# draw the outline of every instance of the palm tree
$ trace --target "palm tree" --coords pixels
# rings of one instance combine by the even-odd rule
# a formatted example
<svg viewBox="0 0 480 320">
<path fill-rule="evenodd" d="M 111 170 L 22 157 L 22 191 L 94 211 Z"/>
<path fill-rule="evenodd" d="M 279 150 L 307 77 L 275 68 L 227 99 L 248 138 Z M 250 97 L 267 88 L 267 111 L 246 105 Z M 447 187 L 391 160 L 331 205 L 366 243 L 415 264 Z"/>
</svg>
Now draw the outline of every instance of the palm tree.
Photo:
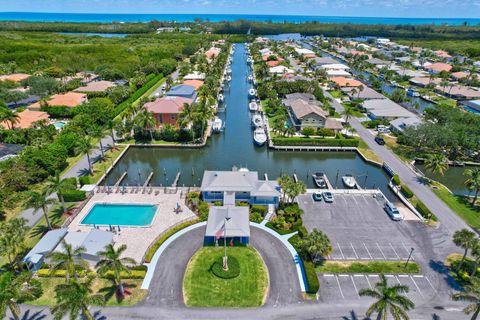
<svg viewBox="0 0 480 320">
<path fill-rule="evenodd" d="M 78 266 L 79 267 L 84 269 L 88 269 L 88 263 L 80 255 L 86 252 L 86 248 L 82 246 L 74 248 L 64 240 L 61 241 L 62 247 L 62 251 L 55 251 L 49 254 L 49 257 L 52 263 L 51 266 L 51 271 L 52 273 L 58 270 L 66 270 L 66 277 L 67 283 L 72 277 L 77 281 L 77 275 L 76 271 Z"/>
<path fill-rule="evenodd" d="M 148 131 L 150 134 L 151 139 L 153 142 L 153 135 L 152 128 L 154 128 L 156 124 L 156 121 L 154 115 L 150 111 L 145 108 L 142 109 L 142 110 L 137 116 L 135 120 L 137 125 L 141 128 L 142 131 Z"/>
<path fill-rule="evenodd" d="M 28 272 L 22 273 L 17 276 L 12 272 L 6 272 L 0 275 L 0 317 L 5 318 L 7 309 L 9 309 L 14 319 L 19 320 L 21 315 L 20 304 L 24 302 L 35 300 L 41 296 L 42 290 L 40 282 L 37 280 L 32 279 L 32 274 Z"/>
<path fill-rule="evenodd" d="M 283 194 L 282 198 L 282 202 L 285 202 L 286 196 L 286 190 L 288 189 L 288 185 L 292 183 L 292 179 L 289 175 L 285 174 L 282 174 L 278 179 L 278 183 L 282 190 Z"/>
<path fill-rule="evenodd" d="M 12 130 L 16 127 L 14 126 L 20 122 L 18 113 L 15 112 L 6 107 L 2 107 L 0 110 L 0 122 L 5 122 L 10 124 L 8 128 Z"/>
<path fill-rule="evenodd" d="M 475 233 L 467 229 L 456 230 L 455 232 L 452 239 L 455 245 L 456 245 L 464 249 L 464 253 L 462 258 L 458 266 L 456 271 L 457 273 L 458 274 L 462 267 L 468 253 L 468 250 L 472 248 L 477 240 Z"/>
<path fill-rule="evenodd" d="M 94 318 L 89 310 L 89 306 L 93 304 L 100 305 L 105 305 L 105 299 L 103 295 L 99 294 L 93 294 L 91 289 L 93 280 L 90 276 L 85 283 L 81 283 L 75 280 L 64 284 L 61 284 L 55 287 L 55 294 L 56 302 L 55 306 L 50 308 L 55 320 L 61 320 L 68 314 L 70 314 L 70 319 L 77 319 L 81 315 L 84 320 L 93 320 Z"/>
<path fill-rule="evenodd" d="M 452 299 L 455 301 L 460 301 L 469 302 L 470 304 L 465 307 L 462 311 L 467 315 L 473 312 L 471 320 L 476 320 L 480 312 L 480 279 L 473 276 L 470 280 L 470 284 L 464 287 L 464 291 L 459 292 L 452 294 Z"/>
<path fill-rule="evenodd" d="M 479 167 L 474 169 L 466 169 L 463 174 L 469 178 L 465 181 L 465 184 L 469 190 L 474 190 L 475 192 L 474 198 L 473 198 L 472 202 L 473 206 L 475 204 L 478 197 L 478 195 L 480 191 L 480 171 Z"/>
<path fill-rule="evenodd" d="M 184 102 L 181 112 L 180 112 L 178 121 L 181 128 L 185 128 L 189 126 L 188 125 L 192 123 L 192 129 L 191 127 L 192 133 L 192 139 L 194 143 L 195 141 L 195 133 L 193 123 L 194 120 L 196 120 L 195 108 L 194 108 L 193 104 L 185 103 Z"/>
<path fill-rule="evenodd" d="M 306 192 L 306 184 L 302 181 L 298 181 L 296 182 L 292 180 L 291 183 L 287 184 L 287 188 L 285 191 L 285 192 L 290 200 L 293 202 L 294 200 L 297 196 Z"/>
<path fill-rule="evenodd" d="M 367 309 L 366 316 L 370 318 L 373 313 L 377 313 L 376 320 L 387 320 L 389 314 L 393 316 L 394 319 L 399 320 L 408 320 L 409 318 L 407 311 L 414 308 L 414 303 L 406 297 L 401 294 L 410 291 L 408 286 L 399 284 L 392 286 L 388 286 L 387 278 L 382 274 L 380 277 L 380 281 L 375 284 L 374 289 L 364 288 L 359 291 L 359 296 L 364 296 L 371 297 L 378 300 Z"/>
<path fill-rule="evenodd" d="M 105 136 L 105 133 L 102 127 L 98 126 L 95 126 L 90 132 L 90 136 L 99 140 L 99 145 L 102 159 L 106 158 L 105 157 L 103 145 L 102 140 Z"/>
<path fill-rule="evenodd" d="M 33 208 L 35 213 L 40 209 L 42 209 L 48 228 L 51 230 L 53 229 L 48 216 L 48 206 L 53 204 L 56 203 L 56 199 L 48 198 L 48 194 L 45 190 L 40 193 L 35 191 L 31 191 L 28 193 L 29 197 L 25 204 L 26 209 L 27 208 Z"/>
<path fill-rule="evenodd" d="M 428 155 L 425 161 L 425 168 L 433 173 L 438 173 L 441 175 L 445 174 L 444 173 L 448 168 L 448 161 L 446 157 L 444 155 L 440 154 L 430 154 L 432 155 Z"/>
<path fill-rule="evenodd" d="M 64 190 L 71 189 L 75 188 L 70 184 L 64 182 L 67 180 L 62 180 L 59 173 L 57 171 L 55 175 L 56 176 L 52 176 L 47 179 L 47 183 L 45 189 L 46 194 L 56 193 L 59 201 L 60 201 L 62 208 L 62 213 L 66 213 L 66 208 L 64 199 L 62 193 L 60 193 Z"/>
<path fill-rule="evenodd" d="M 90 157 L 90 152 L 93 148 L 92 142 L 90 137 L 89 136 L 85 136 L 85 137 L 80 139 L 77 144 L 77 152 L 81 154 L 85 153 L 87 157 L 87 160 L 89 169 L 89 173 L 92 174 L 93 173 L 91 160 Z"/>
<path fill-rule="evenodd" d="M 108 129 L 109 129 L 111 140 L 112 138 L 112 149 L 116 149 L 115 135 L 114 130 L 117 125 L 118 125 L 118 121 L 117 121 L 114 119 L 109 119 L 106 124 Z"/>
<path fill-rule="evenodd" d="M 131 267 L 135 265 L 136 263 L 134 259 L 127 257 L 121 258 L 122 254 L 127 248 L 127 246 L 123 244 L 116 251 L 112 244 L 106 245 L 105 251 L 98 252 L 97 255 L 102 259 L 95 265 L 99 273 L 104 273 L 108 271 L 114 271 L 114 280 L 117 287 L 119 293 L 123 297 L 125 293 L 124 288 L 121 277 L 121 271 L 125 272 L 130 273 Z"/>
</svg>

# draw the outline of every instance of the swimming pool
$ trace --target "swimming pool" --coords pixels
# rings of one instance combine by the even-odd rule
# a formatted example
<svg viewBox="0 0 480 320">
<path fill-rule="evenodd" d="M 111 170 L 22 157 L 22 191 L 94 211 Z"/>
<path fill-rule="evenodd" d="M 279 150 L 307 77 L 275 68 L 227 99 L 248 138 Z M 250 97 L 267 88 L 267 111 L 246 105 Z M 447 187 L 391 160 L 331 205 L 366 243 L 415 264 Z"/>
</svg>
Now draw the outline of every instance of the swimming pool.
<svg viewBox="0 0 480 320">
<path fill-rule="evenodd" d="M 63 129 L 66 124 L 64 121 L 58 121 L 53 124 L 57 130 L 59 130 Z"/>
<path fill-rule="evenodd" d="M 152 222 L 157 209 L 157 205 L 142 205 L 120 204 L 102 204 L 96 203 L 90 210 L 81 222 L 81 224 L 94 225 L 128 226 L 136 226 L 134 227 L 149 226 Z"/>
</svg>

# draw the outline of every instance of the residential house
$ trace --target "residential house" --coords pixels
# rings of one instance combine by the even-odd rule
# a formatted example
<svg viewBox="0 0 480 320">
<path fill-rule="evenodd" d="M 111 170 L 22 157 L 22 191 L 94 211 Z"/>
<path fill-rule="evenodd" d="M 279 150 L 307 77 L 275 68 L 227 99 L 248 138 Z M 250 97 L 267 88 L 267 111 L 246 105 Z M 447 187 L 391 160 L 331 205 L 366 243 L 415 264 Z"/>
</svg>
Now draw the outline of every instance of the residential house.
<svg viewBox="0 0 480 320">
<path fill-rule="evenodd" d="M 159 33 L 168 33 L 175 32 L 176 29 L 173 27 L 159 27 L 161 28 L 157 28 L 156 32 Z"/>
<path fill-rule="evenodd" d="M 0 143 L 0 162 L 11 158 L 16 156 L 23 150 L 25 146 L 24 145 L 14 144 L 10 144 Z"/>
<path fill-rule="evenodd" d="M 466 86 L 459 85 L 457 86 L 449 86 L 445 87 L 439 86 L 435 89 L 438 91 L 454 99 L 459 100 L 467 100 L 476 99 L 480 98 L 480 91 Z"/>
<path fill-rule="evenodd" d="M 390 128 L 392 132 L 396 132 L 399 133 L 403 132 L 406 128 L 413 127 L 417 126 L 422 123 L 421 119 L 415 116 L 412 117 L 404 118 L 393 119 L 395 120 L 390 121 Z"/>
<path fill-rule="evenodd" d="M 185 103 L 189 104 L 193 103 L 193 99 L 177 96 L 164 96 L 166 97 L 157 98 L 155 101 L 146 103 L 144 106 L 149 112 L 153 113 L 156 123 L 157 128 L 167 124 L 173 125 L 177 126 L 178 117 Z"/>
<path fill-rule="evenodd" d="M 411 112 L 407 110 L 403 107 L 389 99 L 373 99 L 371 100 L 366 100 L 359 106 L 364 109 L 369 117 L 374 120 L 379 119 L 393 120 L 399 118 L 408 118 L 416 116 Z"/>
<path fill-rule="evenodd" d="M 183 84 L 172 87 L 165 95 L 168 96 L 175 96 L 182 97 L 194 100 L 196 99 L 197 94 L 194 86 Z"/>
<path fill-rule="evenodd" d="M 341 77 L 331 77 L 330 80 L 332 82 L 336 85 L 335 86 L 342 88 L 343 87 L 358 87 L 363 86 L 365 85 L 361 82 L 357 80 L 351 78 Z"/>
<path fill-rule="evenodd" d="M 294 70 L 288 68 L 284 66 L 275 66 L 277 67 L 273 67 L 269 68 L 269 73 L 272 75 L 279 75 L 290 74 L 294 74 Z"/>
<path fill-rule="evenodd" d="M 78 88 L 73 91 L 78 92 L 83 92 L 87 93 L 94 92 L 104 92 L 109 88 L 117 86 L 114 82 L 103 80 L 99 81 L 94 81 L 90 82 L 84 86 Z"/>
<path fill-rule="evenodd" d="M 40 99 L 40 97 L 35 95 L 29 95 L 27 98 L 19 100 L 20 101 L 15 101 L 7 103 L 7 107 L 12 109 L 15 108 L 23 106 L 25 106 L 38 102 Z"/>
<path fill-rule="evenodd" d="M 312 65 L 314 69 L 317 69 L 324 65 L 334 64 L 338 63 L 338 61 L 330 57 L 318 57 L 310 60 Z"/>
<path fill-rule="evenodd" d="M 443 72 L 448 72 L 452 69 L 452 65 L 445 63 L 437 62 L 439 63 L 433 63 L 429 65 L 424 66 L 424 69 L 428 71 L 429 72 L 436 74 Z"/>
<path fill-rule="evenodd" d="M 348 72 L 344 70 L 331 69 L 327 69 L 326 72 L 327 76 L 331 78 L 332 77 L 352 77 L 352 75 Z"/>
<path fill-rule="evenodd" d="M 45 103 L 48 106 L 61 106 L 73 108 L 88 101 L 87 95 L 83 93 L 73 92 L 68 92 L 64 94 L 56 94 L 51 96 Z M 33 104 L 28 107 L 30 109 L 40 109 L 42 105 L 38 102 Z"/>
<path fill-rule="evenodd" d="M 441 83 L 442 80 L 438 78 L 422 77 L 416 77 L 409 79 L 409 82 L 414 85 L 421 87 L 425 87 L 429 85 L 430 84 L 434 84 L 435 86 Z"/>
<path fill-rule="evenodd" d="M 22 129 L 31 128 L 37 122 L 43 120 L 49 120 L 49 116 L 48 113 L 42 111 L 38 111 L 26 109 L 23 111 L 18 113 L 19 118 L 18 119 L 18 123 L 14 124 L 14 128 L 18 128 Z M 0 123 L 0 127 L 1 126 L 7 129 L 10 129 L 10 123 L 5 121 Z"/>
<path fill-rule="evenodd" d="M 366 62 L 372 65 L 378 69 L 383 69 L 381 68 L 386 67 L 390 65 L 391 63 L 392 62 L 376 58 L 371 58 L 367 60 L 366 61 Z"/>
<path fill-rule="evenodd" d="M 7 81 L 5 80 L 16 82 L 20 82 L 29 78 L 30 76 L 29 74 L 21 73 L 14 73 L 16 74 L 12 74 L 0 75 L 0 81 Z"/>
<path fill-rule="evenodd" d="M 199 80 L 186 80 L 182 82 L 184 83 L 182 84 L 194 87 L 195 90 L 197 90 L 201 88 L 203 86 L 204 82 L 205 81 Z"/>
<path fill-rule="evenodd" d="M 202 73 L 198 71 L 193 71 L 192 73 L 188 74 L 183 77 L 184 80 L 204 80 L 206 76 L 205 73 Z"/>
<path fill-rule="evenodd" d="M 351 99 L 360 99 L 364 100 L 379 99 L 385 99 L 386 97 L 382 94 L 369 87 L 365 85 L 364 85 L 362 91 L 358 88 L 351 87 L 347 87 L 341 88 L 342 92 L 346 93 L 350 98 Z"/>
<path fill-rule="evenodd" d="M 213 47 L 211 48 L 205 52 L 205 55 L 209 61 L 210 61 L 215 58 L 220 54 L 221 50 L 220 48 Z"/>
<path fill-rule="evenodd" d="M 23 261 L 26 265 L 28 270 L 33 271 L 37 271 L 42 266 L 45 261 L 46 256 L 52 252 L 60 243 L 67 233 L 68 232 L 66 228 L 57 229 L 48 231 L 37 243 L 27 254 L 23 259 Z"/>
<path fill-rule="evenodd" d="M 443 50 L 438 50 L 433 52 L 436 57 L 443 59 L 448 59 L 453 57 L 447 52 Z"/>
<path fill-rule="evenodd" d="M 209 212 L 204 240 L 204 245 L 212 245 L 217 244 L 218 240 L 223 239 L 228 243 L 232 242 L 244 245 L 249 244 L 250 234 L 249 207 L 245 206 L 223 205 L 225 206 L 213 206 L 209 208 Z"/>
<path fill-rule="evenodd" d="M 306 57 L 307 58 L 314 58 L 316 53 L 311 50 L 304 48 L 294 48 L 295 52 Z"/>
<path fill-rule="evenodd" d="M 267 205 L 272 204 L 278 206 L 281 193 L 280 187 L 276 181 L 264 180 L 259 180 L 257 171 L 250 171 L 243 169 L 234 171 L 204 171 L 201 187 L 202 199 L 210 203 L 220 201 L 224 204 L 235 204 L 235 201 L 243 201 L 252 204 Z"/>
<path fill-rule="evenodd" d="M 451 74 L 451 77 L 452 79 L 457 81 L 460 80 L 467 78 L 470 76 L 470 72 L 462 71 L 458 71 L 460 72 L 455 72 Z"/>
</svg>

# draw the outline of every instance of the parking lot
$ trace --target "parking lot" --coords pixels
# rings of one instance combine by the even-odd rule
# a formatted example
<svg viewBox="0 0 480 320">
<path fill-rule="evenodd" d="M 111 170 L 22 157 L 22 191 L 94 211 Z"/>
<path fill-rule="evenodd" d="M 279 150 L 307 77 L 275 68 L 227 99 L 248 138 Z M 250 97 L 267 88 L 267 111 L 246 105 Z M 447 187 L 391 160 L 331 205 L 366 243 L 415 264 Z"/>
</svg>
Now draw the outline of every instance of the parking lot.
<svg viewBox="0 0 480 320">
<path fill-rule="evenodd" d="M 314 201 L 311 194 L 300 195 L 298 199 L 300 207 L 305 211 L 302 217 L 305 226 L 309 232 L 316 228 L 325 231 L 331 240 L 334 250 L 328 258 L 334 260 L 406 260 L 410 254 L 411 248 L 414 248 L 413 260 L 418 253 L 417 246 L 412 239 L 410 229 L 414 224 L 422 224 L 416 220 L 392 221 L 383 208 L 385 200 L 380 194 L 365 193 L 340 193 L 334 190 L 334 203 L 328 203 L 324 201 Z"/>
<path fill-rule="evenodd" d="M 331 274 L 321 274 L 319 277 L 321 290 L 320 295 L 321 299 L 326 302 L 344 300 L 367 299 L 371 298 L 359 296 L 358 291 L 364 288 L 373 288 L 376 282 L 380 280 L 379 275 L 347 274 L 341 274 L 337 275 Z M 407 285 L 410 289 L 406 296 L 416 302 L 428 299 L 437 294 L 435 287 L 427 276 L 423 275 L 402 275 L 386 275 L 388 281 L 390 285 L 397 284 Z"/>
</svg>

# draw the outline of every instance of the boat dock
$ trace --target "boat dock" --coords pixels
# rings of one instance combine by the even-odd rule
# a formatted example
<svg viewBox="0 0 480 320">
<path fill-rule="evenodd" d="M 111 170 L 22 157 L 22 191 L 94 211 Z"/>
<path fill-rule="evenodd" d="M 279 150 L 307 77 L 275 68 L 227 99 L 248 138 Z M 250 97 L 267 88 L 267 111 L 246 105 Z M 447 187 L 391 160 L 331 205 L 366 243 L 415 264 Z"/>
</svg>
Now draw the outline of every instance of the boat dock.
<svg viewBox="0 0 480 320">
<path fill-rule="evenodd" d="M 114 188 L 119 186 L 124 179 L 127 175 L 128 174 L 126 170 L 117 181 L 114 185 Z"/>
<path fill-rule="evenodd" d="M 173 184 L 172 182 L 172 187 L 175 187 L 175 189 L 178 185 L 178 183 L 180 179 L 181 173 L 182 172 L 178 171 L 175 178 Z"/>
</svg>

